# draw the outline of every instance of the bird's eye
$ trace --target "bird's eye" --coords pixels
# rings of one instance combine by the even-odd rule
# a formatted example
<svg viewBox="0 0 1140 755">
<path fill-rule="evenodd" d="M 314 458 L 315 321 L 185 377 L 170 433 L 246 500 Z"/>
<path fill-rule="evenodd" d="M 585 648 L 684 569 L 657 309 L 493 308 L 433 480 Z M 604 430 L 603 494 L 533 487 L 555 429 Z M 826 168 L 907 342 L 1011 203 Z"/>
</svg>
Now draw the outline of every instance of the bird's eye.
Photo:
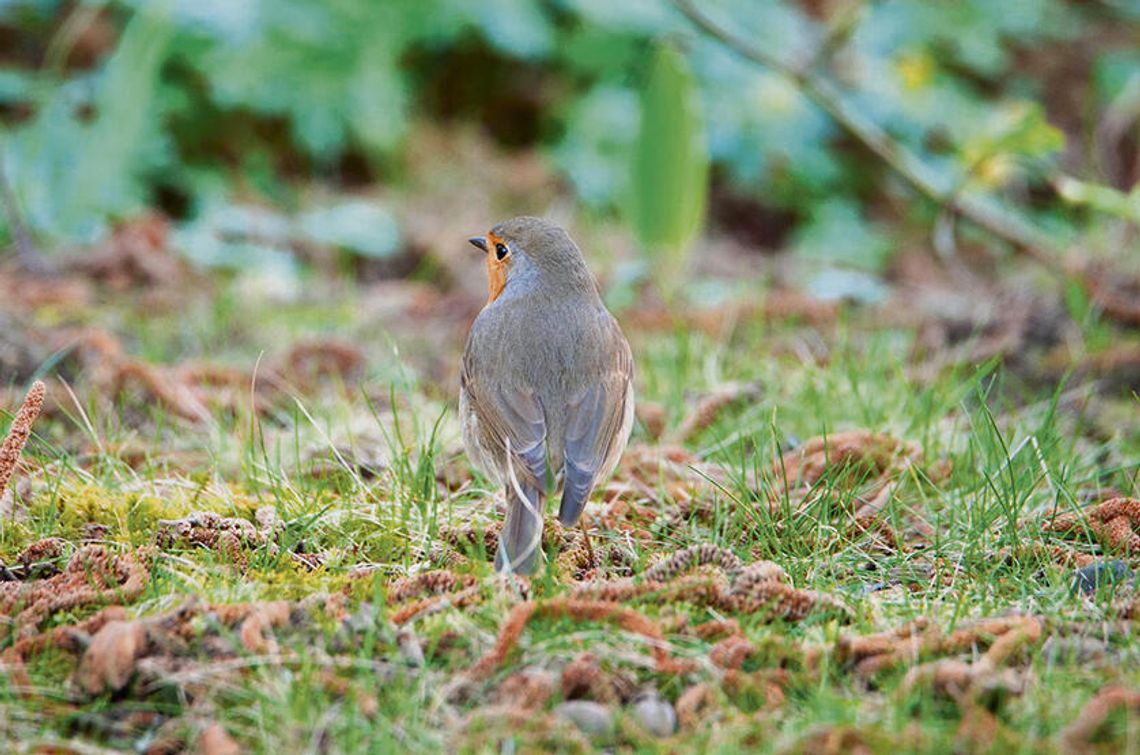
<svg viewBox="0 0 1140 755">
<path fill-rule="evenodd" d="M 497 243 L 495 247 L 496 257 L 498 260 L 502 260 L 509 254 L 509 250 L 504 243 Z"/>
</svg>

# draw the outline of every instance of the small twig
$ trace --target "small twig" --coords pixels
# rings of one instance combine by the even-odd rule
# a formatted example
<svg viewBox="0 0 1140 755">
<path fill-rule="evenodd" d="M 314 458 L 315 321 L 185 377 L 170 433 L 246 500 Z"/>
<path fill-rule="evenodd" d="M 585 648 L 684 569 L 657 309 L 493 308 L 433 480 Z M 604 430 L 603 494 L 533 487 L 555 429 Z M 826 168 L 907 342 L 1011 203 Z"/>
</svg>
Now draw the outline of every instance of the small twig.
<svg viewBox="0 0 1140 755">
<path fill-rule="evenodd" d="M 829 25 L 824 37 L 801 70 L 817 70 L 830 61 L 835 54 L 839 50 L 846 44 L 857 29 L 864 13 L 864 0 L 857 1 L 838 11 L 834 19 Z"/>
</svg>

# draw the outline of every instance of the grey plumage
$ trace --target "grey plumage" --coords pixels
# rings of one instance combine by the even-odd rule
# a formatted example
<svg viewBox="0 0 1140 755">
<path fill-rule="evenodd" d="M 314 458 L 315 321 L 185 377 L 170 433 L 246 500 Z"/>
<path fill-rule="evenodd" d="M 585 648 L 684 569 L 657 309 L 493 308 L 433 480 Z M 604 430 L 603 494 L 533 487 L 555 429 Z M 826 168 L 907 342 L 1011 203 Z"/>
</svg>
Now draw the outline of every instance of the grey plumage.
<svg viewBox="0 0 1140 755">
<path fill-rule="evenodd" d="M 614 469 L 628 438 L 633 418 L 632 355 L 616 321 L 606 309 L 577 246 L 561 228 L 537 218 L 517 218 L 492 228 L 489 238 L 502 240 L 511 250 L 505 286 L 477 317 L 468 336 L 461 372 L 460 410 L 466 448 L 475 465 L 507 488 L 508 511 L 495 568 L 529 574 L 537 563 L 542 524 L 528 509 L 542 516 L 549 473 L 562 472 L 564 487 L 559 516 L 564 525 L 575 525 L 594 486 Z"/>
</svg>

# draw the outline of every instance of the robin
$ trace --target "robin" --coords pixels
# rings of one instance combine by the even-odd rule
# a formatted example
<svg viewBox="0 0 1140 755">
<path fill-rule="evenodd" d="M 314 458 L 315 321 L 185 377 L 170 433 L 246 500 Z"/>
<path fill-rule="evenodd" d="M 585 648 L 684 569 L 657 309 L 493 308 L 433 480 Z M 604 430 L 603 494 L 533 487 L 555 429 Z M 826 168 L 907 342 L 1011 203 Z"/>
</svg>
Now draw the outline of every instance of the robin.
<svg viewBox="0 0 1140 755">
<path fill-rule="evenodd" d="M 507 512 L 495 560 L 496 571 L 531 574 L 539 557 L 548 483 L 561 472 L 563 492 L 559 509 L 559 521 L 568 527 L 576 524 L 595 485 L 614 469 L 627 442 L 634 413 L 632 352 L 617 322 L 604 305 L 579 248 L 564 229 L 537 217 L 518 217 L 468 241 L 484 253 L 490 298 L 472 325 L 463 356 L 460 379 L 460 410 L 465 446 L 473 463 L 506 488 Z"/>
</svg>

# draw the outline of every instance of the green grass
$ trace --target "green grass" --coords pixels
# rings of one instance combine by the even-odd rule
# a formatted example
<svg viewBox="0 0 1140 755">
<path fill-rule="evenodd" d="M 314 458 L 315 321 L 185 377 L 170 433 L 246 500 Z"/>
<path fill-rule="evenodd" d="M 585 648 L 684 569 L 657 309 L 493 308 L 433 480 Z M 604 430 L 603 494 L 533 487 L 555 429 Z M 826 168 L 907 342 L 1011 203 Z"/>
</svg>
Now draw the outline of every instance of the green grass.
<svg viewBox="0 0 1140 755">
<path fill-rule="evenodd" d="M 829 333 L 805 326 L 744 323 L 722 339 L 684 330 L 631 334 L 637 361 L 638 401 L 664 406 L 668 428 L 676 427 L 696 396 L 731 381 L 760 385 L 759 399 L 727 411 L 686 446 L 703 460 L 720 465 L 726 478 L 713 482 L 691 472 L 713 514 L 706 519 L 666 520 L 672 496 L 664 478 L 646 480 L 663 515 L 633 547 L 641 572 L 657 555 L 705 541 L 726 547 L 746 561 L 770 559 L 785 567 L 794 585 L 842 596 L 854 611 L 850 626 L 822 616 L 794 623 L 740 615 L 745 634 L 760 649 L 745 672 L 784 667 L 786 702 L 772 710 L 755 691 L 725 691 L 707 661 L 691 676 L 656 673 L 643 638 L 602 624 L 536 618 L 502 668 L 461 695 L 453 688 L 460 673 L 490 649 L 513 599 L 508 588 L 492 580 L 487 555 L 476 546 L 466 570 L 484 580 L 483 602 L 426 616 L 410 625 L 428 650 L 423 668 L 407 667 L 386 617 L 384 590 L 393 578 L 421 570 L 443 529 L 494 522 L 493 489 L 476 476 L 452 490 L 440 482 L 449 469 L 467 477 L 450 385 L 434 385 L 415 370 L 424 354 L 400 354 L 401 333 L 385 333 L 353 320 L 351 297 L 331 305 L 272 306 L 244 300 L 229 288 L 210 306 L 193 302 L 194 317 L 168 312 L 132 328 L 132 352 L 158 362 L 199 355 L 245 366 L 279 345 L 333 331 L 359 341 L 371 360 L 363 386 L 331 381 L 313 394 L 279 400 L 266 416 L 238 408 L 207 426 L 188 426 L 156 404 L 130 399 L 106 406 L 77 387 L 80 405 L 65 405 L 39 425 L 30 455 L 41 465 L 27 509 L 0 529 L 0 557 L 8 564 L 26 544 L 51 535 L 77 543 L 89 522 L 107 526 L 104 539 L 122 548 L 152 544 L 158 522 L 202 509 L 250 519 L 259 506 L 272 506 L 285 525 L 278 554 L 255 548 L 243 573 L 226 555 L 194 547 L 159 552 L 149 586 L 127 609 L 140 618 L 168 612 L 192 595 L 210 603 L 305 598 L 344 589 L 355 566 L 374 566 L 373 577 L 354 582 L 348 607 L 365 628 L 347 638 L 334 622 L 317 618 L 279 633 L 280 646 L 299 655 L 285 666 L 251 655 L 240 673 L 205 656 L 197 658 L 192 695 L 170 688 L 83 701 L 73 709 L 53 711 L 42 699 L 74 699 L 67 686 L 75 656 L 55 650 L 36 655 L 27 668 L 43 698 L 22 698 L 6 684 L 0 695 L 0 737 L 25 747 L 69 741 L 90 748 L 146 748 L 163 721 L 192 741 L 204 722 L 217 720 L 251 752 L 517 751 L 584 741 L 567 730 L 521 729 L 487 713 L 503 679 L 532 665 L 554 671 L 587 649 L 637 687 L 652 686 L 673 702 L 694 683 L 712 683 L 717 709 L 703 724 L 662 743 L 637 730 L 622 711 L 615 747 L 624 752 L 812 749 L 807 738 L 833 727 L 848 729 L 875 752 L 960 750 L 961 707 L 925 688 L 904 692 L 905 666 L 877 676 L 868 688 L 832 652 L 840 636 L 883 631 L 924 615 L 948 632 L 972 619 L 1021 612 L 1046 619 L 1049 635 L 1078 632 L 1104 638 L 1109 660 L 1098 665 L 1033 646 L 1016 665 L 1027 670 L 1025 690 L 993 706 L 1003 733 L 992 746 L 1023 753 L 1060 748 L 1056 735 L 1104 684 L 1140 687 L 1140 651 L 1112 627 L 1108 592 L 1089 602 L 1071 592 L 1071 572 L 1022 546 L 1063 541 L 1040 528 L 1049 509 L 1078 510 L 1083 493 L 1111 488 L 1136 494 L 1140 437 L 1090 432 L 1084 411 L 1095 398 L 1087 386 L 1067 385 L 1034 392 L 996 365 L 964 365 L 926 384 L 911 377 L 909 333 L 878 329 L 854 316 Z M 907 469 L 881 516 L 900 527 L 918 517 L 932 529 L 922 549 L 881 543 L 846 527 L 854 492 L 867 482 L 865 469 L 853 468 L 825 473 L 812 504 L 797 510 L 771 465 L 781 451 L 812 437 L 860 427 L 917 444 L 924 462 Z M 632 605 L 657 622 L 681 612 L 694 624 L 716 617 L 710 610 L 646 599 Z M 1117 716 L 1102 732 L 1108 751 L 1138 748 L 1137 721 Z M 712 643 L 674 633 L 666 637 L 674 656 L 705 660 Z M 325 556 L 319 569 L 301 569 L 286 554 L 299 545 Z M 567 591 L 553 567 L 535 580 L 543 599 Z M 370 454 L 387 462 L 376 478 L 363 473 L 354 460 Z M 48 626 L 68 624 L 95 613 L 93 608 L 53 616 Z M 90 315 L 130 323 L 137 315 L 127 307 Z M 1094 539 L 1066 538 L 1078 551 L 1100 553 Z M 330 690 L 325 677 L 334 670 L 352 694 Z M 598 544 L 621 541 L 615 533 L 597 532 Z M 932 568 L 953 575 L 946 583 L 929 579 Z M 945 478 L 930 474 L 936 464 L 950 465 Z M 652 443 L 639 425 L 633 443 Z M 324 474 L 312 474 L 314 459 L 324 462 Z M 1136 397 L 1120 400 L 1136 412 Z"/>
</svg>

